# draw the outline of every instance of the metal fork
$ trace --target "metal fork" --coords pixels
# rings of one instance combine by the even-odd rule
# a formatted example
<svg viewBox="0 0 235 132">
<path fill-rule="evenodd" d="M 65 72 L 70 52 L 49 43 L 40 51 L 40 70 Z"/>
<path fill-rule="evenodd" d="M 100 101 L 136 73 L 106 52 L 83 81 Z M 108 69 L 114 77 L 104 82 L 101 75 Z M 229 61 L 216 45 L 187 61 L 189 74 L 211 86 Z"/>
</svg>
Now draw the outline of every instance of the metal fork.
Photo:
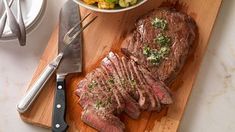
<svg viewBox="0 0 235 132">
<path fill-rule="evenodd" d="M 12 32 L 12 33 L 16 35 L 20 43 L 21 41 L 21 34 L 20 27 L 14 15 L 8 5 L 7 1 L 5 0 L 3 0 L 6 12 L 7 12 L 7 21 L 10 28 Z M 22 46 L 23 46 L 21 42 L 20 44 Z"/>
<path fill-rule="evenodd" d="M 18 0 L 17 6 L 18 8 L 18 21 L 20 29 L 21 34 L 21 38 L 19 42 L 21 46 L 25 46 L 26 44 L 26 30 L 23 18 L 22 13 L 21 4 L 21 0 Z"/>
<path fill-rule="evenodd" d="M 76 29 L 79 28 L 83 21 L 84 21 L 92 14 L 90 13 L 88 14 L 79 22 L 72 28 L 66 33 L 63 40 L 66 45 L 67 45 L 71 44 L 76 37 L 81 34 L 81 32 L 89 26 L 97 17 L 96 15 L 92 20 L 91 20 L 84 26 L 80 29 L 79 30 L 79 31 L 74 34 L 73 34 Z"/>
<path fill-rule="evenodd" d="M 5 10 L 0 20 L 0 38 L 1 38 L 6 24 L 7 16 L 7 11 Z M 14 0 L 11 0 L 9 3 L 9 7 L 11 7 L 11 4 L 12 6 Z M 4 4 L 4 2 L 0 0 L 2 2 L 0 4 L 3 4 L 3 5 L 0 5 L 0 6 L 4 6 Z M 1 10 L 3 10 L 2 8 Z"/>
<path fill-rule="evenodd" d="M 64 42 L 66 46 L 62 52 L 58 54 L 58 56 L 51 62 L 50 62 L 44 70 L 39 77 L 35 82 L 27 93 L 17 106 L 17 110 L 21 113 L 23 113 L 28 110 L 28 109 L 42 89 L 45 84 L 50 77 L 57 68 L 59 64 L 63 57 L 64 51 L 69 47 L 76 37 L 82 33 L 97 17 L 95 17 L 90 21 L 83 27 L 70 38 L 70 35 L 72 35 L 72 33 L 76 31 L 76 30 L 79 26 L 90 14 L 88 14 L 69 31 L 64 37 Z"/>
</svg>

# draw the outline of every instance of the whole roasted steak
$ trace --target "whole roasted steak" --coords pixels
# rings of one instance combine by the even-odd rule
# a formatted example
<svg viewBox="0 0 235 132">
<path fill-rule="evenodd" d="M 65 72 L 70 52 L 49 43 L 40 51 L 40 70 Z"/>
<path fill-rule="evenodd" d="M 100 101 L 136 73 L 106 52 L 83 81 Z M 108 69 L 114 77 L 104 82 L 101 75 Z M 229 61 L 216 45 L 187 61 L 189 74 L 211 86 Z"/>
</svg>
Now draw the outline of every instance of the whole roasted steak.
<svg viewBox="0 0 235 132">
<path fill-rule="evenodd" d="M 183 13 L 177 12 L 171 9 L 158 9 L 144 16 L 137 21 L 135 30 L 131 33 L 128 36 L 123 43 L 121 49 L 124 54 L 122 57 L 115 53 L 111 52 L 101 61 L 100 66 L 95 69 L 87 75 L 84 79 L 79 82 L 76 94 L 80 97 L 79 102 L 83 109 L 81 120 L 99 131 L 106 132 L 124 132 L 125 126 L 117 116 L 123 112 L 125 112 L 130 118 L 137 119 L 140 115 L 141 111 L 147 110 L 150 111 L 160 111 L 163 105 L 167 105 L 173 102 L 170 90 L 166 84 L 173 80 L 182 67 L 186 58 L 188 55 L 196 35 L 196 25 L 191 17 Z"/>
<path fill-rule="evenodd" d="M 157 77 L 162 81 L 169 83 L 173 79 L 174 79 L 177 74 L 180 70 L 183 65 L 186 58 L 195 39 L 197 27 L 193 19 L 189 16 L 183 13 L 178 12 L 173 9 L 159 9 L 150 13 L 139 19 L 135 25 L 136 27 L 134 31 L 126 38 L 122 45 L 122 50 L 125 55 L 130 56 L 139 64 L 144 66 L 154 75 L 158 75 Z"/>
</svg>

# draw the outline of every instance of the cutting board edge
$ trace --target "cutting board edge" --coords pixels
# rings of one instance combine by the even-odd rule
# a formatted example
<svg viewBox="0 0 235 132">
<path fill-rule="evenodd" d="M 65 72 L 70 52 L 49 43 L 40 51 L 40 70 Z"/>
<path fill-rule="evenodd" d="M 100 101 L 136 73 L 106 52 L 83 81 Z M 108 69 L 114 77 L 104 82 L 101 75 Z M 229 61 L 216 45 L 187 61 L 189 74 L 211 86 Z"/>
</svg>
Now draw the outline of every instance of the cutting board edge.
<svg viewBox="0 0 235 132">
<path fill-rule="evenodd" d="M 28 124 L 32 124 L 31 125 L 44 128 L 49 129 L 52 127 L 45 124 L 39 123 L 28 119 L 21 115 L 20 116 L 21 120 Z"/>
<path fill-rule="evenodd" d="M 40 126 L 45 128 L 49 128 L 48 125 L 39 124 L 39 123 L 25 119 L 27 118 L 22 115 L 20 115 L 21 119 L 25 122 L 31 124 L 35 124 L 33 125 Z M 209 34 L 209 39 L 208 37 L 207 44 L 209 41 L 211 37 L 212 32 L 214 28 L 215 22 L 216 24 L 216 19 L 218 15 L 218 11 L 220 10 L 222 3 L 221 5 L 222 1 L 222 0 L 220 2 L 220 4 L 218 10 L 217 10 L 215 19 L 213 24 L 212 29 Z M 187 106 L 188 100 L 190 97 L 192 92 L 192 88 L 191 87 L 190 92 L 188 96 L 188 99 L 186 101 L 186 107 L 184 107 L 182 116 L 181 116 L 178 124 L 179 124 L 177 127 L 177 128 L 176 132 L 178 130 L 179 126 L 182 119 L 184 115 L 185 110 Z M 196 79 L 198 75 L 200 68 L 201 67 L 199 67 L 195 75 L 192 85 L 192 87 L 195 85 Z M 208 46 L 208 44 L 207 45 L 204 52 L 203 51 L 203 55 L 204 56 L 207 50 Z M 203 60 L 203 57 L 200 59 L 200 64 L 199 64 L 200 66 Z M 46 51 L 45 51 L 42 56 L 43 57 Z M 53 34 L 52 33 L 51 37 L 52 39 Z M 36 70 L 37 71 L 39 67 L 37 67 Z M 34 76 L 35 76 L 37 72 L 35 72 Z M 51 40 L 48 42 L 50 43 Z M 47 46 L 46 49 L 48 48 Z M 28 87 L 27 89 L 29 89 Z"/>
</svg>

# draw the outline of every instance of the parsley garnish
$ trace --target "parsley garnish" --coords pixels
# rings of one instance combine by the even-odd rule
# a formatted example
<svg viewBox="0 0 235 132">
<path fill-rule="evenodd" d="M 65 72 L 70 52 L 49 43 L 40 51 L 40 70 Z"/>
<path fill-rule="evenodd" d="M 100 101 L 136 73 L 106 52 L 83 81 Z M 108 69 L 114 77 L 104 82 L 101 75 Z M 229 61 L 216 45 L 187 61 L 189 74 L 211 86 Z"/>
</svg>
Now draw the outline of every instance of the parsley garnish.
<svg viewBox="0 0 235 132">
<path fill-rule="evenodd" d="M 165 58 L 170 52 L 170 47 L 161 47 L 160 50 L 152 49 L 148 48 L 150 47 L 146 46 L 148 50 L 149 49 L 150 49 L 149 52 L 149 54 L 146 54 L 147 60 L 151 62 L 152 64 L 157 65 L 161 62 L 161 60 Z M 143 50 L 145 50 L 144 48 Z"/>
<path fill-rule="evenodd" d="M 149 56 L 151 54 L 151 50 L 150 47 L 149 47 L 146 45 L 144 45 L 143 49 L 143 53 L 145 56 Z"/>
<path fill-rule="evenodd" d="M 103 107 L 103 105 L 102 101 L 98 100 L 97 102 L 96 100 L 95 106 L 98 110 L 100 107 Z"/>
<path fill-rule="evenodd" d="M 152 22 L 152 25 L 157 28 L 161 28 L 163 30 L 167 29 L 167 25 L 168 25 L 167 21 L 164 19 L 155 18 Z"/>
<path fill-rule="evenodd" d="M 89 84 L 88 85 L 89 90 L 93 90 L 94 88 L 95 87 L 99 84 L 94 80 Z"/>
<path fill-rule="evenodd" d="M 112 84 L 116 84 L 115 83 L 114 79 L 110 77 L 108 80 L 108 83 Z"/>
<path fill-rule="evenodd" d="M 155 39 L 154 38 L 155 43 L 157 43 L 162 47 L 169 46 L 171 42 L 171 41 L 170 37 L 168 37 L 165 35 L 161 33 L 160 34 L 159 33 Z"/>
<path fill-rule="evenodd" d="M 132 79 L 131 79 L 130 83 L 131 83 L 132 88 L 135 88 L 136 84 L 137 86 L 136 80 Z"/>
</svg>

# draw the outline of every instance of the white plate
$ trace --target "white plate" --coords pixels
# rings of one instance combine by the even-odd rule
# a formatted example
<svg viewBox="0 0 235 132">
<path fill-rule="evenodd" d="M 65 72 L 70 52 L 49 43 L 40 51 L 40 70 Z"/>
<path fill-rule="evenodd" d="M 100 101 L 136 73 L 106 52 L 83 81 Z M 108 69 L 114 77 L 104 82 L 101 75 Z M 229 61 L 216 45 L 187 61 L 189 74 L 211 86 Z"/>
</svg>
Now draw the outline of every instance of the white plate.
<svg viewBox="0 0 235 132">
<path fill-rule="evenodd" d="M 72 0 L 81 6 L 93 11 L 107 13 L 117 13 L 130 10 L 135 8 L 145 3 L 147 0 L 138 0 L 137 4 L 134 5 L 129 7 L 123 8 L 106 9 L 101 9 L 94 5 L 89 5 L 84 2 L 82 1 L 84 0 Z"/>
<path fill-rule="evenodd" d="M 46 5 L 46 0 L 21 0 L 22 12 L 26 29 L 27 33 L 33 29 L 33 26 L 34 28 L 41 17 L 45 9 Z M 7 23 L 6 26 L 4 30 L 3 35 L 1 39 L 10 39 L 15 38 L 14 33 L 13 35 Z M 11 9 L 16 17 L 17 19 L 17 1 L 19 0 L 14 0 L 13 4 L 11 8 Z M 2 16 L 3 12 L 2 10 L 0 13 L 0 16 Z M 11 0 L 7 0 L 9 1 Z"/>
</svg>

